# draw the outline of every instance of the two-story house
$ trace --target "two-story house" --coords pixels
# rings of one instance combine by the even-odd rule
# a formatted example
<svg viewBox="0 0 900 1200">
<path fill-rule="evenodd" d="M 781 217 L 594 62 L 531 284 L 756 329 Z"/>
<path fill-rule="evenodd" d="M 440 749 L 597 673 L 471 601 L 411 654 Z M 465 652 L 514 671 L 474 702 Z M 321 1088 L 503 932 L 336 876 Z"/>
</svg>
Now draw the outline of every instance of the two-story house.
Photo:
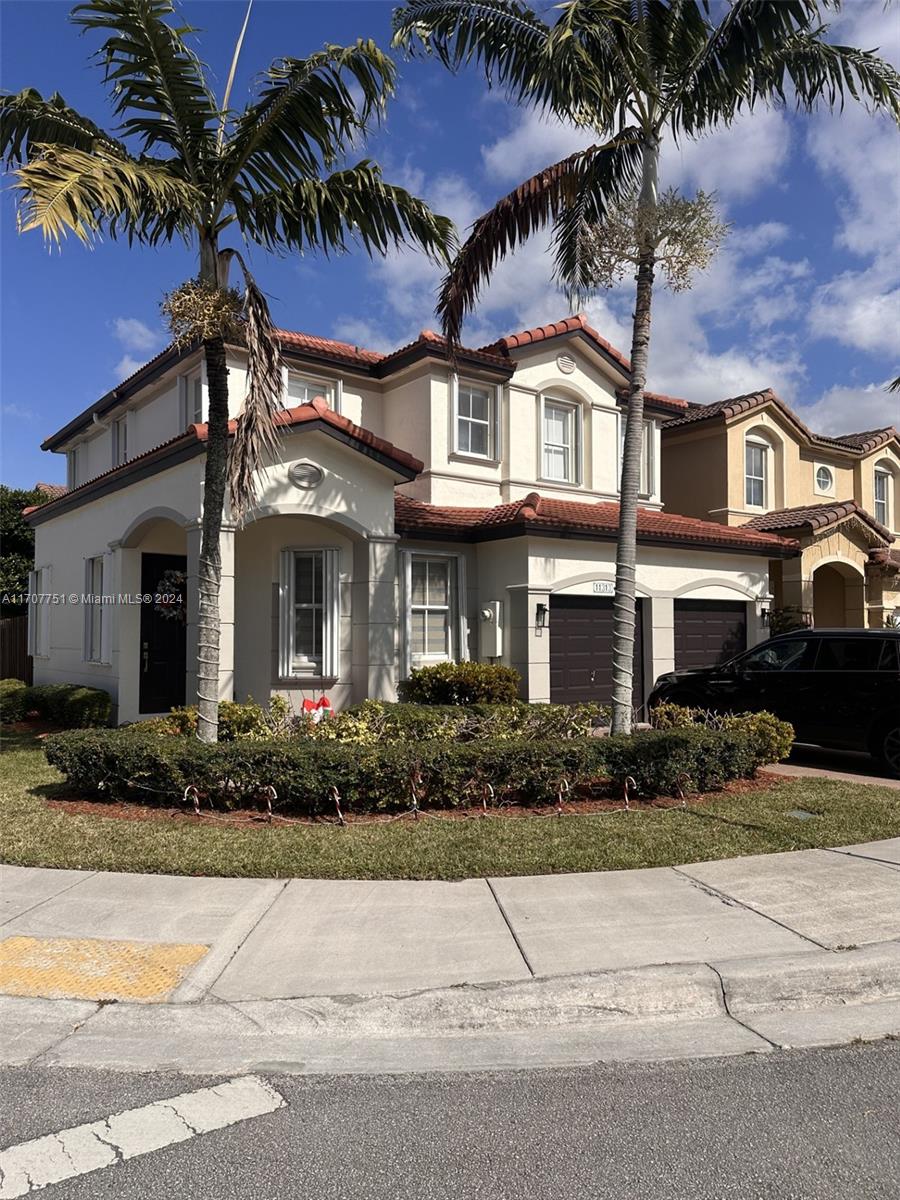
<svg viewBox="0 0 900 1200">
<path fill-rule="evenodd" d="M 667 503 L 679 511 L 735 527 L 780 533 L 799 542 L 799 555 L 787 561 L 773 560 L 769 568 L 774 607 L 798 610 L 818 626 L 879 626 L 900 612 L 900 553 L 890 547 L 900 535 L 900 436 L 892 427 L 828 438 L 811 432 L 772 390 L 765 390 L 707 405 L 694 405 L 662 426 L 662 487 Z"/>
<path fill-rule="evenodd" d="M 301 333 L 280 334 L 286 366 L 280 454 L 260 476 L 258 504 L 239 527 L 227 522 L 222 534 L 221 696 L 241 699 L 283 693 L 295 704 L 326 694 L 336 706 L 368 697 L 394 698 L 398 681 L 417 665 L 470 657 L 517 667 L 527 699 L 561 701 L 609 698 L 611 685 L 611 625 L 626 360 L 579 316 L 515 335 L 480 349 L 461 349 L 451 364 L 443 340 L 429 331 L 389 355 Z M 33 590 L 60 601 L 32 607 L 31 642 L 36 680 L 81 682 L 110 690 L 121 722 L 160 712 L 194 695 L 197 630 L 197 582 L 207 405 L 202 352 L 169 348 L 46 440 L 43 448 L 68 456 L 69 490 L 29 515 L 37 536 Z M 689 411 L 686 401 L 651 395 L 646 406 L 639 544 L 636 674 L 638 699 L 661 671 L 714 661 L 764 637 L 770 566 L 797 554 L 795 539 L 709 517 L 683 516 L 661 486 L 662 428 Z M 237 345 L 229 349 L 231 415 L 238 416 L 244 393 L 245 356 Z M 184 605 L 157 598 L 184 593 Z"/>
</svg>

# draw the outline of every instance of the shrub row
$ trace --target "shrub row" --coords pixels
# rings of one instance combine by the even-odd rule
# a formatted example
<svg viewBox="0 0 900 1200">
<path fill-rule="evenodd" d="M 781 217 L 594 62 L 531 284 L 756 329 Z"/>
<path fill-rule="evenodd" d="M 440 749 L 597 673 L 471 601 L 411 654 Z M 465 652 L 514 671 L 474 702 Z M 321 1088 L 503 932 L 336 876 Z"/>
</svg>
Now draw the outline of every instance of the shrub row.
<svg viewBox="0 0 900 1200">
<path fill-rule="evenodd" d="M 652 710 L 651 719 L 654 729 L 665 730 L 701 726 L 718 730 L 739 729 L 749 734 L 754 740 L 761 764 L 781 761 L 789 755 L 793 744 L 795 733 L 792 725 L 765 711 L 739 714 L 721 713 L 711 710 L 681 706 L 664 702 Z"/>
<path fill-rule="evenodd" d="M 408 679 L 401 682 L 399 692 L 401 700 L 412 703 L 446 705 L 469 705 L 483 703 L 510 704 L 518 698 L 521 677 L 515 669 L 504 665 L 470 662 L 445 662 L 413 670 Z"/>
<path fill-rule="evenodd" d="M 451 808 L 479 802 L 485 783 L 493 786 L 495 798 L 519 802 L 551 801 L 563 779 L 571 786 L 607 780 L 620 788 L 629 776 L 643 796 L 714 789 L 735 778 L 751 776 L 762 761 L 754 737 L 739 728 L 716 730 L 700 727 L 640 733 L 627 737 L 521 740 L 386 742 L 371 746 L 289 738 L 265 742 L 239 741 L 206 746 L 187 736 L 160 737 L 136 726 L 121 730 L 68 732 L 49 736 L 44 743 L 47 758 L 80 791 L 167 805 L 179 802 L 190 785 L 218 806 L 251 806 L 267 785 L 275 788 L 277 810 L 308 815 L 334 811 L 332 789 L 338 789 L 343 807 L 361 811 L 409 809 L 414 789 L 420 804 L 431 808 Z"/>
<path fill-rule="evenodd" d="M 250 699 L 246 703 L 222 702 L 219 708 L 219 741 L 250 740 L 256 741 L 287 737 L 371 745 L 386 742 L 452 739 L 467 741 L 514 738 L 543 739 L 584 736 L 608 719 L 608 707 L 597 704 L 566 705 L 532 704 L 522 701 L 509 704 L 435 705 L 384 702 L 368 700 L 340 711 L 317 723 L 307 716 L 292 717 L 287 701 L 274 695 L 267 709 Z M 193 734 L 197 731 L 198 717 L 196 706 L 177 708 L 165 716 L 144 725 L 163 734 Z"/>
<path fill-rule="evenodd" d="M 103 690 L 71 684 L 50 684 L 29 686 L 17 679 L 0 680 L 0 712 L 3 722 L 17 722 L 35 713 L 41 719 L 70 729 L 106 725 L 110 722 L 112 706 L 110 694 Z"/>
</svg>

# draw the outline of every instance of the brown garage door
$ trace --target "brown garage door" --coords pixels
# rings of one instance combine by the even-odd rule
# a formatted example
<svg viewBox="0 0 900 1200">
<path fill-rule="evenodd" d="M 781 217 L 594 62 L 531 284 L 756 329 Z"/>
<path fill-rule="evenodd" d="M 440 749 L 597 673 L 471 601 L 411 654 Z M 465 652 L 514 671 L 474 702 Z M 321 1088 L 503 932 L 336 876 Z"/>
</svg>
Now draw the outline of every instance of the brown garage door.
<svg viewBox="0 0 900 1200">
<path fill-rule="evenodd" d="M 549 629 L 550 637 L 550 696 L 553 703 L 610 702 L 612 697 L 612 643 L 613 603 L 611 599 L 577 596 L 551 597 Z M 637 708 L 643 706 L 642 603 L 638 600 L 636 616 L 634 699 Z"/>
<path fill-rule="evenodd" d="M 674 604 L 674 648 L 676 669 L 692 669 L 712 666 L 728 660 L 746 649 L 746 604 L 741 602 L 691 600 L 676 600 Z"/>
</svg>

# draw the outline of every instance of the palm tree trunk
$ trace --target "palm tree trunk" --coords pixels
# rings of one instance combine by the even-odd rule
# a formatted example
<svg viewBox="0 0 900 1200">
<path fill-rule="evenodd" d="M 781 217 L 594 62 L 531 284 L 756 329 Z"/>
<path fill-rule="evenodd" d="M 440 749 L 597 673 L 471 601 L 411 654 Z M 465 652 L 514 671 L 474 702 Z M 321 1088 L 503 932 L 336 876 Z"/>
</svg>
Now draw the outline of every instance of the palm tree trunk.
<svg viewBox="0 0 900 1200">
<path fill-rule="evenodd" d="M 220 635 L 219 598 L 221 575 L 220 537 L 226 492 L 228 446 L 228 375 L 224 339 L 220 337 L 204 342 L 208 394 L 207 439 L 199 568 L 198 658 L 197 667 L 198 739 L 212 744 L 217 741 L 219 695 L 219 651 Z M 201 279 L 221 285 L 217 248 L 214 241 L 203 239 L 201 243 Z"/>
<path fill-rule="evenodd" d="M 642 455 L 644 395 L 649 355 L 652 295 L 655 260 L 655 246 L 652 236 L 646 234 L 639 255 L 631 353 L 631 375 L 626 411 L 626 427 L 622 459 L 619 525 L 617 544 L 615 593 L 613 608 L 613 698 L 611 729 L 614 734 L 631 732 L 633 709 L 633 666 L 635 634 L 636 531 Z M 656 206 L 659 145 L 656 140 L 644 145 L 641 207 Z"/>
</svg>

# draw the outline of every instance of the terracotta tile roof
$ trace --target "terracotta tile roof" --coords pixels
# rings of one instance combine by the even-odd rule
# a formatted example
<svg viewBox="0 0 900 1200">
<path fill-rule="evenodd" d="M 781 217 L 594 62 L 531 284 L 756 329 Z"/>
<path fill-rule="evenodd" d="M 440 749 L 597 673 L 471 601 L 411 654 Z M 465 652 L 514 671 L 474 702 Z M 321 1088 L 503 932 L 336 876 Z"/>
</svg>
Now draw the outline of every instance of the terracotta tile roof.
<svg viewBox="0 0 900 1200">
<path fill-rule="evenodd" d="M 42 492 L 52 499 L 56 498 L 67 493 L 69 489 L 66 485 L 51 483 L 39 482 L 35 484 L 35 490 Z"/>
<path fill-rule="evenodd" d="M 874 564 L 882 567 L 889 574 L 900 574 L 900 550 L 891 550 L 884 547 L 873 549 L 869 551 L 869 561 Z"/>
<path fill-rule="evenodd" d="M 488 346 L 482 347 L 482 351 L 508 353 L 527 345 L 536 344 L 557 337 L 580 332 L 584 334 L 627 372 L 630 372 L 630 362 L 625 355 L 600 335 L 588 322 L 584 313 L 578 313 L 548 324 L 507 336 Z"/>
<path fill-rule="evenodd" d="M 339 431 L 352 441 L 373 451 L 397 465 L 404 473 L 419 474 L 423 469 L 423 463 L 412 455 L 331 410 L 323 397 L 315 397 L 313 402 L 280 411 L 276 419 L 280 426 L 292 428 L 310 422 L 320 422 Z M 208 424 L 191 424 L 186 430 L 156 447 L 130 459 L 126 463 L 102 473 L 71 490 L 65 489 L 61 494 L 44 505 L 30 506 L 23 510 L 23 516 L 40 510 L 41 514 L 53 513 L 63 500 L 67 509 L 71 502 L 91 493 L 109 481 L 130 476 L 143 464 L 156 457 L 165 458 L 184 447 L 187 451 L 193 444 L 199 450 L 201 444 L 207 440 Z M 233 434 L 236 428 L 236 420 L 230 420 L 228 433 Z"/>
<path fill-rule="evenodd" d="M 739 528 L 752 528 L 760 531 L 805 530 L 812 532 L 835 525 L 851 516 L 855 516 L 869 526 L 888 542 L 893 542 L 893 534 L 853 500 L 825 503 L 779 510 L 759 515 Z"/>
<path fill-rule="evenodd" d="M 395 494 L 395 519 L 397 532 L 407 536 L 426 537 L 456 537 L 476 541 L 488 539 L 502 531 L 518 533 L 569 534 L 615 538 L 619 523 L 619 505 L 611 502 L 595 503 L 544 498 L 534 491 L 521 500 L 489 508 L 442 507 L 430 505 L 399 493 Z M 644 542 L 679 543 L 786 557 L 798 550 L 796 541 L 769 533 L 645 509 L 638 509 L 638 539 Z"/>
<path fill-rule="evenodd" d="M 293 349 L 310 352 L 324 357 L 341 359 L 343 361 L 368 365 L 379 362 L 385 358 L 384 354 L 349 344 L 345 342 L 296 331 L 277 329 L 276 333 L 283 347 L 288 350 Z"/>
<path fill-rule="evenodd" d="M 441 335 L 426 328 L 413 341 L 382 357 L 376 372 L 379 376 L 387 375 L 407 358 L 419 353 L 433 353 L 443 358 L 449 357 L 447 340 Z M 505 370 L 509 370 L 511 364 L 506 356 L 489 347 L 478 349 L 460 346 L 455 351 L 456 357 L 494 367 L 501 367 Z"/>
<path fill-rule="evenodd" d="M 751 410 L 772 403 L 801 431 L 811 444 L 857 454 L 866 454 L 878 446 L 898 437 L 897 430 L 891 426 L 876 430 L 832 436 L 816 434 L 810 430 L 771 388 L 768 388 L 704 405 L 692 404 L 686 413 L 665 423 L 664 430 L 670 430 L 719 416 L 727 420 Z"/>
<path fill-rule="evenodd" d="M 357 443 L 367 446 L 417 475 L 424 469 L 424 464 L 412 455 L 368 430 L 353 423 L 346 417 L 333 411 L 323 397 L 315 397 L 311 402 L 280 411 L 275 418 L 279 426 L 291 428 L 314 421 L 323 423 L 341 431 Z M 197 424 L 190 427 L 200 441 L 206 441 L 208 434 L 208 424 Z M 229 433 L 233 435 L 237 426 L 236 420 L 229 420 Z"/>
</svg>

